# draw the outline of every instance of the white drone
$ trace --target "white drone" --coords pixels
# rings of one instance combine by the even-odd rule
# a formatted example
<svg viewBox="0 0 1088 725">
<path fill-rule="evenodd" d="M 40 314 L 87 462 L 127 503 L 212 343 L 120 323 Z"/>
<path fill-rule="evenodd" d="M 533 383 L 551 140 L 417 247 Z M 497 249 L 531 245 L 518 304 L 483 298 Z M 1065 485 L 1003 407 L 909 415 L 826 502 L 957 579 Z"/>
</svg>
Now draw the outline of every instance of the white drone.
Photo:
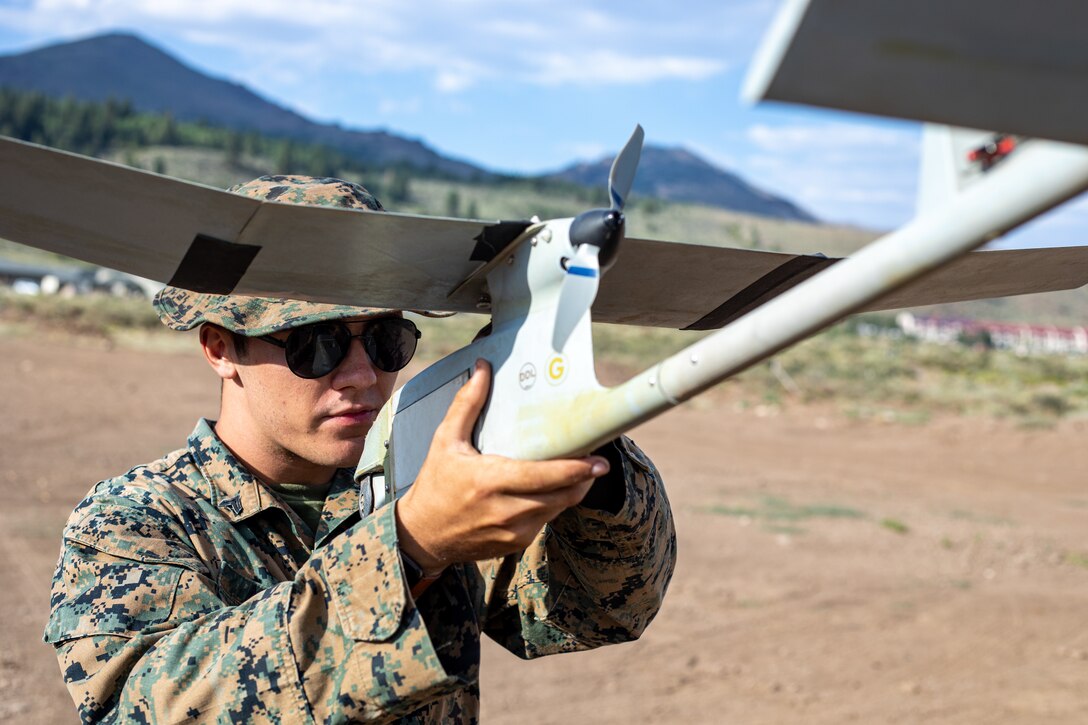
<svg viewBox="0 0 1088 725">
<path fill-rule="evenodd" d="M 1001 0 L 946 3 L 939 0 L 787 0 L 753 66 L 746 92 L 749 97 L 802 102 L 974 128 L 997 128 L 1009 136 L 941 127 L 926 129 L 920 211 L 915 220 L 844 260 L 624 237 L 623 208 L 635 175 L 643 134 L 638 127 L 612 166 L 609 183 L 610 208 L 590 210 L 572 219 L 488 222 L 270 203 L 13 140 L 0 140 L 0 236 L 196 291 L 294 298 L 365 306 L 492 314 L 492 332 L 436 363 L 404 385 L 389 402 L 368 436 L 357 477 L 368 484 L 376 506 L 401 494 L 414 481 L 437 425 L 478 357 L 490 361 L 494 376 L 490 402 L 476 429 L 479 450 L 532 460 L 581 454 L 853 312 L 1073 288 L 1088 283 L 1088 247 L 968 252 L 1088 188 L 1088 50 L 1081 36 L 1088 12 L 1083 0 L 1053 0 L 1045 6 Z M 600 321 L 718 331 L 615 388 L 605 389 L 595 379 L 590 319 Z"/>
</svg>

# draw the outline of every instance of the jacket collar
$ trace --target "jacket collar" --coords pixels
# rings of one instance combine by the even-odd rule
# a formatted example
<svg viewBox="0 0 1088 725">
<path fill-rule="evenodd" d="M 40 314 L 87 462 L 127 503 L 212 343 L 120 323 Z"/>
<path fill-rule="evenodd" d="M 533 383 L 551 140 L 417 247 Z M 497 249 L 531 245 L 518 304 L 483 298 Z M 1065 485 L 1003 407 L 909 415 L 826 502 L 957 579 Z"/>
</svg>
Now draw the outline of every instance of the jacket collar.
<svg viewBox="0 0 1088 725">
<path fill-rule="evenodd" d="M 239 522 L 270 508 L 290 509 L 280 499 L 245 468 L 214 432 L 214 422 L 201 418 L 188 440 L 188 449 L 204 480 L 203 484 L 193 482 L 213 506 L 217 508 L 228 521 Z M 358 509 L 358 486 L 354 483 L 352 469 L 337 469 L 329 489 L 315 541 L 318 546 Z"/>
<path fill-rule="evenodd" d="M 273 504 L 271 495 L 220 440 L 213 429 L 216 422 L 201 418 L 188 440 L 188 449 L 203 478 L 202 492 L 207 498 L 229 521 L 236 522 L 258 513 Z"/>
</svg>

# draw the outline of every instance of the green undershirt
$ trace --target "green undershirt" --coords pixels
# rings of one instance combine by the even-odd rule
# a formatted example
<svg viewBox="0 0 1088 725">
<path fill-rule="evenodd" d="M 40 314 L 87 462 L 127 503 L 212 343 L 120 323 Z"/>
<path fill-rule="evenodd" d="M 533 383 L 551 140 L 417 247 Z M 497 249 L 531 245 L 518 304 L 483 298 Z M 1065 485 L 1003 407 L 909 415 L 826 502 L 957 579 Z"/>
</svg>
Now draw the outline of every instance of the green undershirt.
<svg viewBox="0 0 1088 725">
<path fill-rule="evenodd" d="M 292 509 L 307 526 L 311 535 L 315 535 L 320 522 L 324 505 L 331 482 L 328 484 L 318 486 L 303 484 L 274 484 L 270 486 L 279 498 Z"/>
</svg>

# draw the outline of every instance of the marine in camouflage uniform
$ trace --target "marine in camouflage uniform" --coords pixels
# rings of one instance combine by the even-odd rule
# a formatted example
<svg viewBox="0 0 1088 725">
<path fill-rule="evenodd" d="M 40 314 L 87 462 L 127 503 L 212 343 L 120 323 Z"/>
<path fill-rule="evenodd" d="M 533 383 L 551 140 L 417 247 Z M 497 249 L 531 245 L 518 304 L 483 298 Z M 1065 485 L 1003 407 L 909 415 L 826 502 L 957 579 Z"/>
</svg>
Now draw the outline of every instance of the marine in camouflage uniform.
<svg viewBox="0 0 1088 725">
<path fill-rule="evenodd" d="M 65 528 L 45 638 L 57 650 L 64 679 L 84 721 L 341 722 L 345 721 L 476 722 L 481 632 L 523 659 L 636 639 L 656 613 L 675 565 L 675 538 L 668 504 L 655 468 L 626 437 L 601 450 L 613 466 L 608 475 L 597 480 L 581 504 L 563 510 L 522 550 L 506 556 L 447 565 L 433 584 L 414 596 L 403 541 L 398 541 L 398 502 L 373 511 L 360 510 L 360 496 L 350 468 L 337 469 L 330 482 L 316 527 L 308 524 L 277 490 L 250 471 L 217 435 L 214 422 L 201 420 L 183 449 L 97 485 L 76 509 Z M 322 320 L 363 319 L 391 311 L 235 296 L 216 298 L 167 287 L 155 300 L 164 323 L 181 330 L 209 322 L 252 338 Z M 381 209 L 363 188 L 330 179 L 264 177 L 237 190 L 257 197 Z"/>
</svg>

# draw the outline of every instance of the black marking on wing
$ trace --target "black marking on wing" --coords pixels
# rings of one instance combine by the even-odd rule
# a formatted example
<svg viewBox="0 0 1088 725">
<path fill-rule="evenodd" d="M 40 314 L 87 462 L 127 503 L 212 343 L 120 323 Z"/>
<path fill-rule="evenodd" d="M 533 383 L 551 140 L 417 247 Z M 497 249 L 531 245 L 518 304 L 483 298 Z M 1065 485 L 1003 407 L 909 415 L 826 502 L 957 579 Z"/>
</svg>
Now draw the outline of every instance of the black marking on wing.
<svg viewBox="0 0 1088 725">
<path fill-rule="evenodd" d="M 222 240 L 199 233 L 194 239 L 170 280 L 169 285 L 197 292 L 216 294 L 229 294 L 234 290 L 261 248 L 257 245 L 241 244 Z"/>
<path fill-rule="evenodd" d="M 802 255 L 794 258 L 767 273 L 725 301 L 716 308 L 685 328 L 689 330 L 710 330 L 722 327 L 840 260 L 820 255 Z"/>
</svg>

